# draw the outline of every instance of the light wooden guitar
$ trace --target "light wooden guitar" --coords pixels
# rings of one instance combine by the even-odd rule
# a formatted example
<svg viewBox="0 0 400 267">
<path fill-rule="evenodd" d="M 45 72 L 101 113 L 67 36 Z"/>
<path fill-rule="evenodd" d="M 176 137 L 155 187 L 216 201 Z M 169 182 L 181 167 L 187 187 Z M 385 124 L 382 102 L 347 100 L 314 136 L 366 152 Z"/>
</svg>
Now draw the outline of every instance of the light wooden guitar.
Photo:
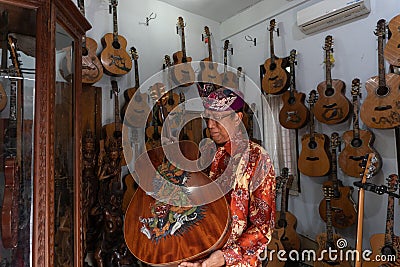
<svg viewBox="0 0 400 267">
<path fill-rule="evenodd" d="M 290 86 L 288 91 L 284 92 L 282 96 L 283 104 L 279 114 L 279 121 L 282 126 L 288 129 L 298 129 L 304 127 L 307 123 L 309 119 L 309 111 L 304 103 L 305 99 L 305 94 L 297 91 L 295 85 L 295 73 L 296 55 L 296 51 L 294 48 L 290 53 L 289 61 L 290 69 Z"/>
<path fill-rule="evenodd" d="M 314 177 L 318 177 L 326 175 L 330 170 L 330 163 L 328 151 L 328 137 L 324 134 L 316 133 L 314 129 L 314 105 L 317 98 L 317 94 L 315 90 L 311 90 L 308 101 L 309 105 L 310 113 L 310 133 L 303 135 L 301 141 L 302 145 L 302 149 L 299 155 L 298 163 L 298 167 L 301 173 L 308 176 Z"/>
<path fill-rule="evenodd" d="M 280 176 L 277 177 L 277 183 L 281 189 L 281 206 L 280 211 L 277 211 L 278 216 L 276 217 L 275 228 L 278 229 L 284 229 L 284 232 L 280 240 L 288 254 L 292 250 L 300 251 L 301 243 L 300 238 L 296 230 L 297 223 L 297 219 L 292 213 L 288 211 L 287 205 L 288 195 L 289 188 L 291 187 L 294 177 L 287 172 L 289 172 L 288 168 L 283 168 Z"/>
<path fill-rule="evenodd" d="M 132 68 L 132 62 L 129 55 L 126 50 L 127 42 L 124 36 L 118 34 L 118 29 L 117 10 L 118 0 L 111 0 L 112 11 L 113 15 L 113 33 L 108 33 L 104 35 L 101 41 L 104 48 L 100 55 L 101 62 L 104 68 L 105 73 L 112 76 L 122 76 L 128 73 Z"/>
<path fill-rule="evenodd" d="M 399 236 L 396 236 L 394 232 L 394 216 L 395 212 L 394 209 L 395 205 L 394 196 L 388 195 L 387 209 L 386 226 L 385 233 L 375 234 L 370 237 L 370 243 L 372 250 L 372 255 L 368 258 L 373 259 L 382 259 L 384 254 L 387 258 L 388 256 L 394 257 L 394 260 L 390 261 L 365 261 L 362 266 L 365 267 L 378 267 L 382 266 L 393 267 L 400 265 L 400 260 L 399 256 L 400 250 L 400 240 Z M 388 192 L 393 193 L 397 191 L 399 182 L 397 174 L 391 174 L 388 178 Z"/>
<path fill-rule="evenodd" d="M 103 76 L 103 67 L 99 59 L 96 54 L 97 48 L 98 47 L 97 42 L 93 39 L 88 37 L 84 34 L 82 37 L 82 82 L 86 84 L 93 84 L 100 80 Z M 78 6 L 84 17 L 85 15 L 84 0 L 78 0 Z"/>
<path fill-rule="evenodd" d="M 366 154 L 370 153 L 374 153 L 376 156 L 376 161 L 374 175 L 379 172 L 382 166 L 382 160 L 380 156 L 377 152 L 372 146 L 375 139 L 374 133 L 369 130 L 363 130 L 359 129 L 359 115 L 358 117 L 359 109 L 360 85 L 360 80 L 356 77 L 352 82 L 352 89 L 353 119 L 353 130 L 349 130 L 344 132 L 342 138 L 344 140 L 345 146 L 343 150 L 339 155 L 338 160 L 339 166 L 344 173 L 350 176 L 358 178 L 360 174 L 363 170 L 360 164 L 364 158 Z"/>
<path fill-rule="evenodd" d="M 200 64 L 201 69 L 199 74 L 198 77 L 198 81 L 204 83 L 211 83 L 219 86 L 223 83 L 222 82 L 220 75 L 218 71 L 218 63 L 213 61 L 212 49 L 211 42 L 211 34 L 207 25 L 204 29 L 205 33 L 205 42 L 207 43 L 208 47 L 208 54 L 209 56 L 201 61 Z"/>
<path fill-rule="evenodd" d="M 289 74 L 286 70 L 287 64 L 287 60 L 282 58 L 277 57 L 274 52 L 274 43 L 273 38 L 276 25 L 275 19 L 271 19 L 269 28 L 270 40 L 270 57 L 265 61 L 264 66 L 266 72 L 262 80 L 262 89 L 268 94 L 280 94 L 287 90 L 289 86 Z"/>
<path fill-rule="evenodd" d="M 334 230 L 332 224 L 332 215 L 331 200 L 334 194 L 334 189 L 328 185 L 324 185 L 323 188 L 324 194 L 324 198 L 326 202 L 326 213 L 327 217 L 326 224 L 326 232 L 321 234 L 317 235 L 316 239 L 318 244 L 318 249 L 316 253 L 317 257 L 323 260 L 314 262 L 314 267 L 328 267 L 333 266 L 348 267 L 352 267 L 349 261 L 345 261 L 345 257 L 341 257 L 331 258 L 328 256 L 333 254 L 337 256 L 341 254 L 345 255 L 345 252 L 341 249 L 338 248 L 337 244 L 338 240 L 342 238 L 340 235 L 334 233 Z M 338 253 L 328 253 L 329 250 L 336 250 Z"/>
<path fill-rule="evenodd" d="M 238 83 L 238 79 L 237 74 L 236 74 L 233 72 L 228 70 L 228 56 L 229 40 L 225 40 L 224 45 L 224 72 L 220 74 L 220 78 L 223 86 L 234 89 L 238 89 L 239 84 Z"/>
<path fill-rule="evenodd" d="M 337 152 L 336 154 L 337 147 L 340 147 L 339 135 L 334 131 L 331 136 L 331 172 L 328 181 L 324 182 L 324 186 L 330 186 L 333 190 L 333 195 L 331 197 L 332 225 L 337 228 L 346 228 L 356 223 L 357 213 L 354 201 L 352 198 L 353 187 L 349 186 L 343 186 L 342 181 L 337 178 Z M 320 215 L 323 220 L 327 222 L 326 209 L 326 202 L 324 199 L 320 202 L 319 211 Z"/>
<path fill-rule="evenodd" d="M 186 52 L 185 35 L 184 31 L 185 25 L 184 21 L 182 17 L 178 17 L 178 29 L 180 30 L 181 40 L 181 50 L 174 53 L 173 55 L 174 67 L 172 73 L 172 78 L 176 86 L 181 86 L 185 87 L 189 86 L 193 84 L 195 79 L 195 75 L 193 67 L 191 65 L 192 58 L 187 56 Z"/>
<path fill-rule="evenodd" d="M 350 113 L 350 102 L 345 96 L 344 92 L 345 88 L 345 84 L 342 80 L 336 79 L 332 79 L 331 70 L 332 67 L 333 39 L 331 35 L 327 35 L 325 39 L 325 44 L 324 48 L 325 52 L 325 72 L 326 80 L 318 84 L 317 88 L 319 95 L 318 101 L 315 104 L 315 116 L 317 120 L 323 123 L 328 124 L 335 124 L 340 123 L 346 120 Z"/>
<path fill-rule="evenodd" d="M 365 125 L 371 128 L 385 129 L 394 128 L 400 125 L 400 92 L 399 88 L 400 84 L 400 78 L 399 74 L 389 73 L 386 74 L 385 67 L 385 63 L 383 54 L 383 50 L 386 31 L 386 23 L 384 19 L 380 19 L 377 23 L 377 28 L 375 33 L 378 37 L 378 76 L 371 77 L 366 83 L 367 96 L 361 107 L 360 116 Z"/>
<path fill-rule="evenodd" d="M 389 63 L 390 64 L 394 66 L 400 66 L 400 35 L 399 31 L 400 23 L 400 15 L 397 15 L 390 20 L 388 26 L 391 36 L 388 40 L 384 48 L 384 57 Z"/>
</svg>

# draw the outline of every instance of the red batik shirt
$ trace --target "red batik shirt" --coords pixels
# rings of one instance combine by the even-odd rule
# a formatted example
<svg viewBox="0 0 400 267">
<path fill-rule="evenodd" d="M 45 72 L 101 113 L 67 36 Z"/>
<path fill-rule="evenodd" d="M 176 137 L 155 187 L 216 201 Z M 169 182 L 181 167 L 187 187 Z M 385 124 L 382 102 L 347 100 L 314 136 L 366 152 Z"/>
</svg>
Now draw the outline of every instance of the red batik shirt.
<svg viewBox="0 0 400 267">
<path fill-rule="evenodd" d="M 210 168 L 210 177 L 214 180 L 225 177 L 227 174 L 232 180 L 230 192 L 226 196 L 231 210 L 232 222 L 231 226 L 232 230 L 228 241 L 224 246 L 222 250 L 227 266 L 260 266 L 261 262 L 258 256 L 266 247 L 270 240 L 274 228 L 275 214 L 275 175 L 273 166 L 270 158 L 267 152 L 259 145 L 253 142 L 247 140 L 245 141 L 236 141 L 228 142 L 222 147 L 218 148 Z"/>
</svg>

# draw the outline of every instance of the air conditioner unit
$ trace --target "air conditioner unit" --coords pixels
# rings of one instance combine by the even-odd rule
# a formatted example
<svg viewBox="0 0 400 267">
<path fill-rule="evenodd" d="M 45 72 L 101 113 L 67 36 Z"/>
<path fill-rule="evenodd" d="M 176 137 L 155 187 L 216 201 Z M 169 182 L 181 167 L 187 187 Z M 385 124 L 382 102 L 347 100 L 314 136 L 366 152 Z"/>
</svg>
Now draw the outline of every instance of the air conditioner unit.
<svg viewBox="0 0 400 267">
<path fill-rule="evenodd" d="M 310 33 L 315 32 L 320 30 L 343 22 L 357 17 L 361 16 L 370 12 L 370 0 L 324 0 L 297 12 L 297 24 L 304 33 Z"/>
</svg>

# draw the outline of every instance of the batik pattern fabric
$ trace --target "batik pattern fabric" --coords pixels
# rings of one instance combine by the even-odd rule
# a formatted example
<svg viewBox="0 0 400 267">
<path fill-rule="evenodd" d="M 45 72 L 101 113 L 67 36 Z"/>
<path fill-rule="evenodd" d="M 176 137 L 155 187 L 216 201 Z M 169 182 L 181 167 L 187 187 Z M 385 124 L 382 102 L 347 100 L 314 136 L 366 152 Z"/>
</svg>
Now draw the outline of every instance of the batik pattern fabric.
<svg viewBox="0 0 400 267">
<path fill-rule="evenodd" d="M 263 252 L 270 241 L 274 226 L 276 206 L 275 205 L 275 187 L 276 185 L 274 169 L 270 157 L 263 147 L 253 142 L 248 141 L 229 141 L 224 146 L 217 149 L 215 156 L 210 168 L 210 177 L 214 180 L 220 180 L 221 177 L 233 177 L 228 183 L 231 187 L 230 192 L 225 196 L 230 206 L 232 219 L 230 236 L 227 242 L 222 249 L 227 266 L 261 266 L 261 261 L 258 255 Z"/>
</svg>

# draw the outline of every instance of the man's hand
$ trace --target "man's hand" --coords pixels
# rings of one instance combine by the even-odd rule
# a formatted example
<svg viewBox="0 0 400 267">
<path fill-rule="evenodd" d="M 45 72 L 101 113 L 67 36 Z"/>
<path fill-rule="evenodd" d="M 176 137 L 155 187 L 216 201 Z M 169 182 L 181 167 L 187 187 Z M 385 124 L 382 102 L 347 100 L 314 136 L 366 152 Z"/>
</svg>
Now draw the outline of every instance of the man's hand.
<svg viewBox="0 0 400 267">
<path fill-rule="evenodd" d="M 225 264 L 225 259 L 221 250 L 218 250 L 214 252 L 204 261 L 202 262 L 183 262 L 179 264 L 179 267 L 217 267 L 224 266 Z"/>
</svg>

